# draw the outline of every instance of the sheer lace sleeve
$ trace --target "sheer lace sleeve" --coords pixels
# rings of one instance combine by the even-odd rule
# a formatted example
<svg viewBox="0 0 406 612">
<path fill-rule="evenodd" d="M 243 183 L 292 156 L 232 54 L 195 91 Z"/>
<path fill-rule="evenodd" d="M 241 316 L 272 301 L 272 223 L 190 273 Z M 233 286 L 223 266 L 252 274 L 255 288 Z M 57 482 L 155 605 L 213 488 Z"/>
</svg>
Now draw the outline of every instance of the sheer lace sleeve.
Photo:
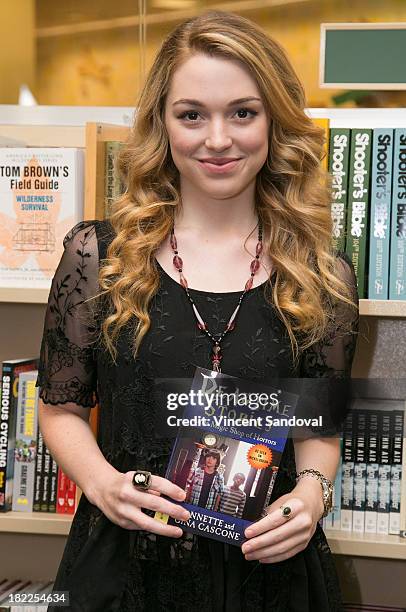
<svg viewBox="0 0 406 612">
<path fill-rule="evenodd" d="M 71 402 L 84 407 L 94 407 L 98 400 L 96 386 L 97 374 L 94 344 L 96 321 L 94 301 L 86 302 L 87 299 L 95 295 L 98 290 L 98 269 L 99 265 L 98 246 L 95 221 L 87 221 L 76 224 L 64 238 L 64 251 L 53 279 L 46 311 L 36 386 L 40 388 L 39 395 L 45 403 L 56 405 Z"/>
<path fill-rule="evenodd" d="M 350 391 L 350 381 L 352 364 L 355 351 L 359 320 L 357 281 L 352 263 L 346 254 L 341 252 L 337 254 L 338 266 L 338 274 L 350 289 L 352 301 L 356 304 L 357 309 L 340 300 L 336 303 L 329 329 L 323 340 L 313 345 L 302 353 L 300 372 L 302 380 L 302 392 L 304 391 L 301 404 L 305 407 L 306 416 L 318 417 L 322 415 L 322 426 L 312 426 L 311 430 L 320 434 L 333 435 L 341 431 L 347 410 Z"/>
</svg>

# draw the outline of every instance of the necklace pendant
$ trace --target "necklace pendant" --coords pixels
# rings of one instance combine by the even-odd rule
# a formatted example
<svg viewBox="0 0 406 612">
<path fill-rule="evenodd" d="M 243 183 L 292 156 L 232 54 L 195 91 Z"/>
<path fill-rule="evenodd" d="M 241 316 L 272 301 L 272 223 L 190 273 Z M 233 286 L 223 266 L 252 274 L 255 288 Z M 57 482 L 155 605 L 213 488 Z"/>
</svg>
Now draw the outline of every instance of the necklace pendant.
<svg viewBox="0 0 406 612">
<path fill-rule="evenodd" d="M 220 362 L 222 358 L 221 354 L 221 349 L 220 345 L 216 344 L 213 348 L 212 363 L 212 367 L 213 371 L 220 372 L 221 372 L 220 363 Z"/>
</svg>

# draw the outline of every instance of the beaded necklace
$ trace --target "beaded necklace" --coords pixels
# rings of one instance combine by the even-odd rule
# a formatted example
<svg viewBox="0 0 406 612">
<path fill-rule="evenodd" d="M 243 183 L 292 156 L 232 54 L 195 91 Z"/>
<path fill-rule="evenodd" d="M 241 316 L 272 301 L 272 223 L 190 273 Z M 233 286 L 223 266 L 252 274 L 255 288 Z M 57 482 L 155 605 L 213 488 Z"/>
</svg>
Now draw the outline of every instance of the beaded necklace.
<svg viewBox="0 0 406 612">
<path fill-rule="evenodd" d="M 236 318 L 243 299 L 247 292 L 252 288 L 253 282 L 253 278 L 257 272 L 260 266 L 259 259 L 263 249 L 262 236 L 262 224 L 259 220 L 258 227 L 258 239 L 255 258 L 251 261 L 250 268 L 251 274 L 245 285 L 244 290 L 239 298 L 238 304 L 231 316 L 225 328 L 221 334 L 213 335 L 208 329 L 207 323 L 202 318 L 193 299 L 188 290 L 188 284 L 183 272 L 183 261 L 178 252 L 177 247 L 177 242 L 174 231 L 174 226 L 172 226 L 170 237 L 170 244 L 174 253 L 173 262 L 180 275 L 180 284 L 184 289 L 191 304 L 197 321 L 197 327 L 202 331 L 206 333 L 213 343 L 211 361 L 212 359 L 212 369 L 217 372 L 221 372 L 220 363 L 222 359 L 221 348 L 221 343 L 226 334 L 235 328 Z"/>
</svg>

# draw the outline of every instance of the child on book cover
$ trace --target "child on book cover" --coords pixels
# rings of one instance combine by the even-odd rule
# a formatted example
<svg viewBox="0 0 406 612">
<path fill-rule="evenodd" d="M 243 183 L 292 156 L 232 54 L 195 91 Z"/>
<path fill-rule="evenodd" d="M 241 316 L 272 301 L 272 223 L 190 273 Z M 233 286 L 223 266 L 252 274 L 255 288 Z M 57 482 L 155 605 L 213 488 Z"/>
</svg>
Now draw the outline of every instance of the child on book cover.
<svg viewBox="0 0 406 612">
<path fill-rule="evenodd" d="M 229 514 L 238 518 L 242 518 L 245 504 L 246 502 L 246 494 L 241 488 L 247 477 L 242 473 L 236 473 L 233 477 L 233 482 L 231 486 L 226 486 L 220 499 L 219 511 L 222 513 Z"/>
</svg>

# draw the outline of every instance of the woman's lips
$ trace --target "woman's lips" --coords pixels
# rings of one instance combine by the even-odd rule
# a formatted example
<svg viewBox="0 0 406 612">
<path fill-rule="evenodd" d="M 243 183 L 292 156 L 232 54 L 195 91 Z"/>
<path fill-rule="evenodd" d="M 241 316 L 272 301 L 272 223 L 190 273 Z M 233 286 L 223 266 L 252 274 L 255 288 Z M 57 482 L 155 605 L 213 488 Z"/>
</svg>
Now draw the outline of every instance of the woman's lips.
<svg viewBox="0 0 406 612">
<path fill-rule="evenodd" d="M 236 159 L 226 163 L 218 164 L 202 160 L 198 160 L 201 165 L 209 172 L 215 174 L 219 174 L 226 173 L 234 169 L 240 160 L 241 159 Z"/>
</svg>

